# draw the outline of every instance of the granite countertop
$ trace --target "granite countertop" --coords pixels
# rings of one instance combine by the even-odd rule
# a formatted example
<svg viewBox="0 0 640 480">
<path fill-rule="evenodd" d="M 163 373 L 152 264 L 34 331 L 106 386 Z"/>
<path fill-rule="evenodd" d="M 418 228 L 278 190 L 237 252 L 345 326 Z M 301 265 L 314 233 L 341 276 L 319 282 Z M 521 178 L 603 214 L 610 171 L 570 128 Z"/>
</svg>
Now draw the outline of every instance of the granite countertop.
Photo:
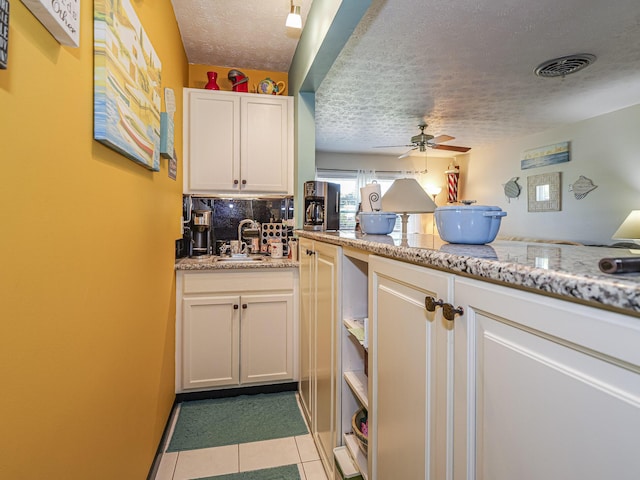
<svg viewBox="0 0 640 480">
<path fill-rule="evenodd" d="M 292 268 L 298 268 L 299 262 L 287 258 L 277 259 L 273 259 L 267 255 L 261 256 L 262 261 L 219 261 L 220 257 L 209 255 L 204 256 L 180 259 L 175 262 L 175 270 L 232 270 L 255 269 Z"/>
<path fill-rule="evenodd" d="M 463 245 L 446 243 L 436 236 L 423 234 L 411 234 L 403 241 L 400 235 L 367 235 L 354 232 L 324 232 L 296 231 L 298 236 L 343 246 L 351 247 L 382 256 L 473 277 L 593 306 L 640 317 L 640 273 L 618 274 L 605 274 L 600 271 L 598 265 L 600 259 L 607 257 L 633 256 L 627 249 L 568 245 L 552 243 L 524 242 L 498 240 L 486 245 Z"/>
</svg>

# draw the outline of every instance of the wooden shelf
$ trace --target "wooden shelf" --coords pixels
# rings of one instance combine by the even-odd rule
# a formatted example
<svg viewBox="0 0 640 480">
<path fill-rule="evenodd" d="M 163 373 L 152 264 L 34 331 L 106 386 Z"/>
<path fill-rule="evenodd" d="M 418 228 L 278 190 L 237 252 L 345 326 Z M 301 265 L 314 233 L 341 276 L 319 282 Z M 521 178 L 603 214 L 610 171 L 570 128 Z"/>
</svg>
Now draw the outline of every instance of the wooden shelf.
<svg viewBox="0 0 640 480">
<path fill-rule="evenodd" d="M 364 329 L 364 319 L 343 318 L 343 323 L 347 330 L 352 329 Z M 350 335 L 354 337 L 357 342 L 366 349 L 365 345 L 363 340 L 358 339 L 352 332 L 349 332 Z"/>
<path fill-rule="evenodd" d="M 358 444 L 358 441 L 353 433 L 344 434 L 344 440 L 350 455 L 353 460 L 358 468 L 364 480 L 368 480 L 368 463 L 367 458 L 361 450 Z"/>
<path fill-rule="evenodd" d="M 368 411 L 368 379 L 364 372 L 365 371 L 350 371 L 344 373 L 344 378 L 346 382 L 362 406 Z"/>
</svg>

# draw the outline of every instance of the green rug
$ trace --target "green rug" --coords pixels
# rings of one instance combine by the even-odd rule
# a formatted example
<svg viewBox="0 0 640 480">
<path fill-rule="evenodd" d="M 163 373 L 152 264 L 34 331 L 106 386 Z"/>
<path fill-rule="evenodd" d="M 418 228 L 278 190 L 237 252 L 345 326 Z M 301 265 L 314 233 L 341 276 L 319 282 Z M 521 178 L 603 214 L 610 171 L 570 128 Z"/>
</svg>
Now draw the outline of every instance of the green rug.
<svg viewBox="0 0 640 480">
<path fill-rule="evenodd" d="M 300 480 L 298 468 L 295 464 L 285 466 L 246 472 L 237 473 L 199 479 L 197 480 Z"/>
<path fill-rule="evenodd" d="M 171 452 L 205 448 L 274 439 L 306 434 L 308 430 L 300 412 L 294 391 L 270 394 L 246 395 L 235 397 L 185 402 L 181 404 L 179 415 L 167 451 Z"/>
</svg>

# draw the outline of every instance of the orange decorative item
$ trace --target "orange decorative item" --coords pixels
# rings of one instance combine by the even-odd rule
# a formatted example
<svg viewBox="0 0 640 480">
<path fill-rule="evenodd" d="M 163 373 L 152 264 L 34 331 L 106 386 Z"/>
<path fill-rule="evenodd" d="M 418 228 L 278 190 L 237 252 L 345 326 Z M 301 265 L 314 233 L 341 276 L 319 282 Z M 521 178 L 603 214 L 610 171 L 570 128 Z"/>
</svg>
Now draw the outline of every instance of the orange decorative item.
<svg viewBox="0 0 640 480">
<path fill-rule="evenodd" d="M 237 92 L 248 92 L 248 77 L 242 72 L 238 70 L 233 69 L 228 72 L 228 78 L 232 83 L 232 91 Z"/>
<path fill-rule="evenodd" d="M 206 89 L 215 90 L 220 90 L 220 88 L 217 83 L 217 72 L 209 71 L 208 73 L 207 71 L 208 82 L 205 86 L 204 88 Z"/>
</svg>

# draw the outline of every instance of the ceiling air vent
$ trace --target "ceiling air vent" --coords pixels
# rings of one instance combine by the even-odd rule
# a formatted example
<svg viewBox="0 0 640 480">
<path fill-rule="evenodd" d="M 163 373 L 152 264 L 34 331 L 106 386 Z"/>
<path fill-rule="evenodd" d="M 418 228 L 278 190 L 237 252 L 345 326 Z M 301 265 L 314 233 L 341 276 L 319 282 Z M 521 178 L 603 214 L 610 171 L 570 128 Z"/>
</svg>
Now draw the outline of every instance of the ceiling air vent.
<svg viewBox="0 0 640 480">
<path fill-rule="evenodd" d="M 577 54 L 558 58 L 547 61 L 539 65 L 535 70 L 535 74 L 538 76 L 547 78 L 556 77 L 562 77 L 576 72 L 590 65 L 596 60 L 596 56 L 591 54 Z"/>
</svg>

